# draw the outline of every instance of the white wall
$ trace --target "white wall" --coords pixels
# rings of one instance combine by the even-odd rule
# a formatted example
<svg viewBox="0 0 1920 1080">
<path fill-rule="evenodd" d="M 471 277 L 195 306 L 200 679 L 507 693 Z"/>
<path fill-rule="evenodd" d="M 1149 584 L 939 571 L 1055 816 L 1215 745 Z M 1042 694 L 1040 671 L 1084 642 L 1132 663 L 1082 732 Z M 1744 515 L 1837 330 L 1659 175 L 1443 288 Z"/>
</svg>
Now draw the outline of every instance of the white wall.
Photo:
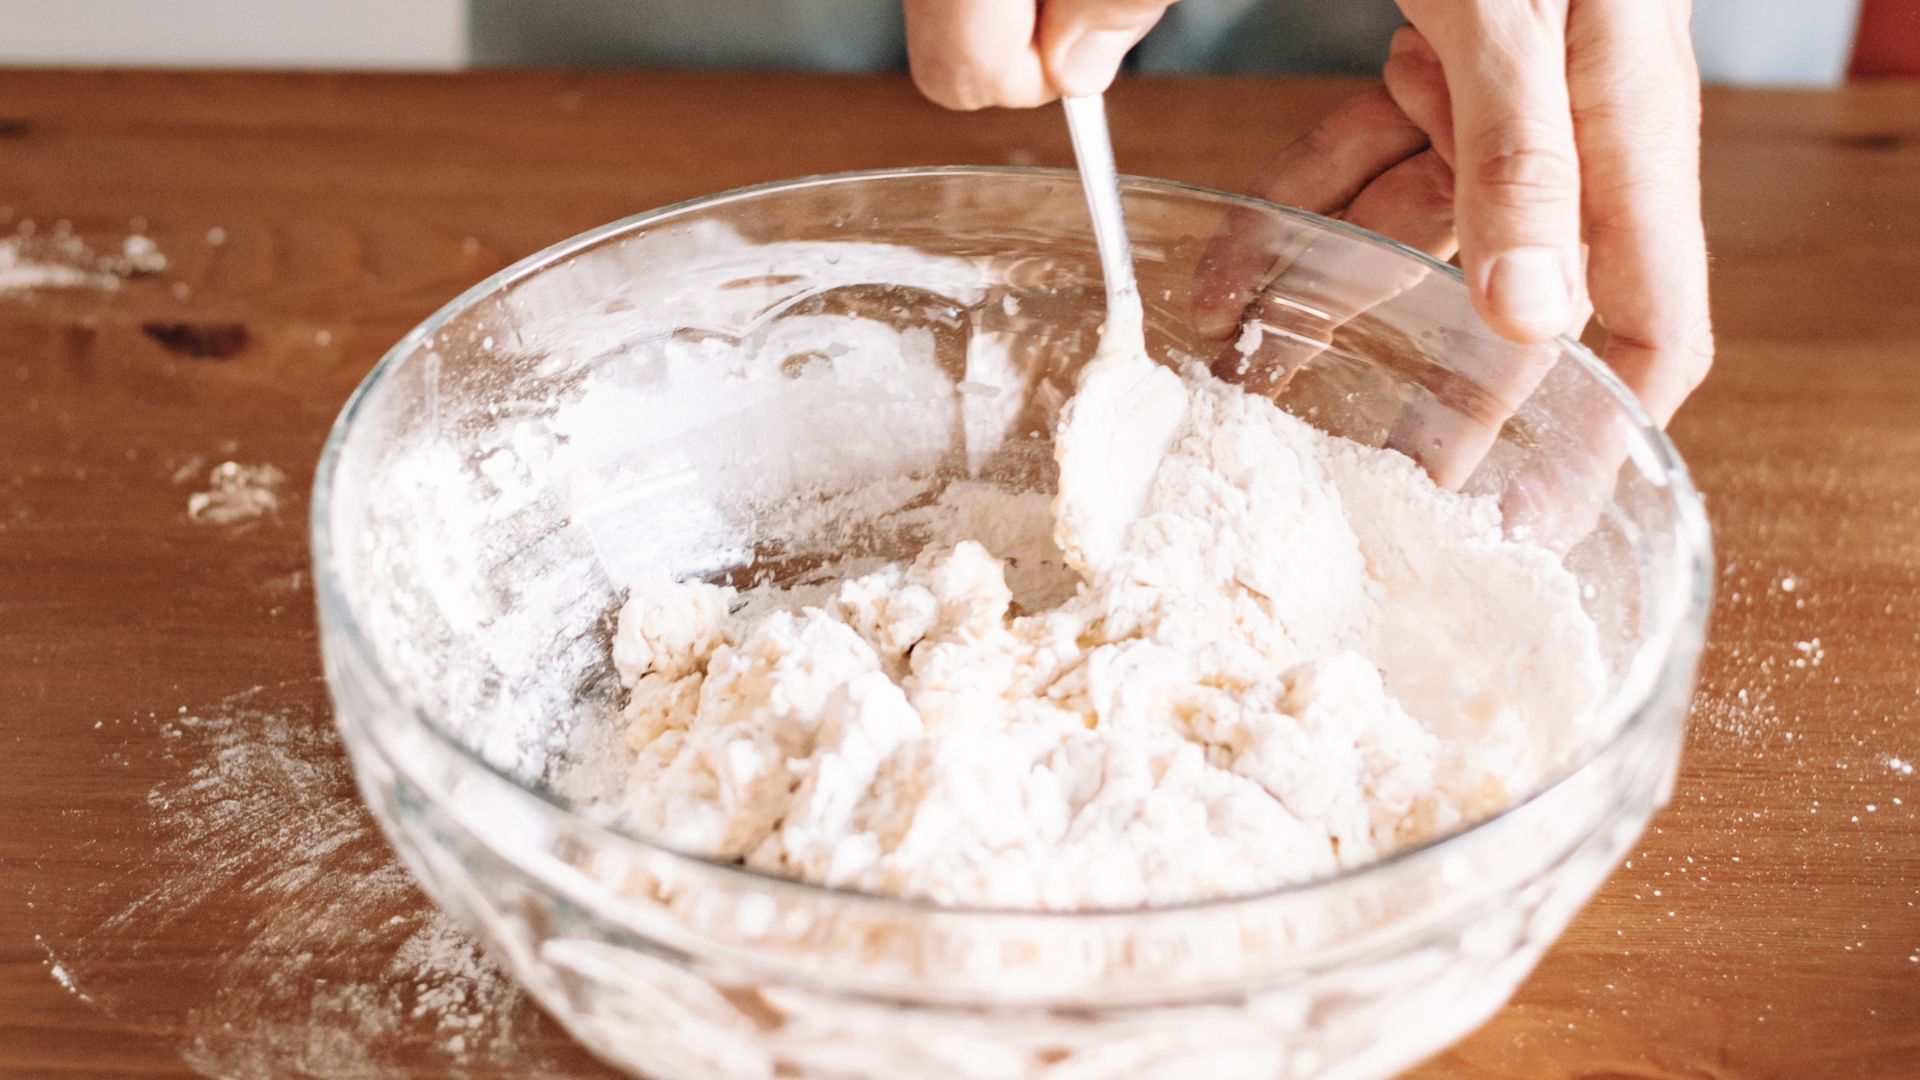
<svg viewBox="0 0 1920 1080">
<path fill-rule="evenodd" d="M 1704 77 L 1716 82 L 1827 85 L 1842 82 L 1849 64 L 1861 0 L 1696 0 L 1694 27 L 1695 46 Z"/>
<path fill-rule="evenodd" d="M 472 57 L 467 31 L 469 0 L 0 0 L 0 64 L 44 64 L 370 68 L 448 68 L 466 65 Z M 1825 84 L 1841 81 L 1847 64 L 1860 0 L 1696 0 L 1695 38 L 1704 73 L 1712 81 Z M 574 62 L 657 61 L 662 47 L 687 62 L 763 63 L 781 33 L 802 33 L 824 0 L 759 0 L 783 18 L 709 20 L 698 50 L 682 42 L 653 42 L 653 52 L 631 46 L 618 56 L 580 56 Z M 508 19 L 560 21 L 595 40 L 632 39 L 650 20 L 662 36 L 675 25 L 664 9 L 700 11 L 710 0 L 626 0 L 582 5 L 572 0 L 545 0 L 555 7 L 543 13 L 541 3 L 498 4 Z M 490 25 L 483 61 L 494 63 L 565 61 L 551 54 L 557 31 L 551 26 Z M 851 40 L 842 14 L 839 28 L 822 30 L 832 41 L 782 49 L 797 65 L 848 66 L 867 54 L 878 63 L 892 62 L 898 46 Z M 1253 0 L 1187 0 L 1188 14 L 1197 18 L 1206 4 L 1244 11 Z M 832 44 L 854 48 L 854 60 L 823 64 L 813 54 Z M 590 18 L 604 21 L 603 32 L 573 25 Z M 895 0 L 870 0 L 897 19 Z M 1313 4 L 1358 4 L 1362 0 L 1304 0 Z M 1276 6 L 1303 0 L 1259 0 Z M 836 0 L 836 13 L 851 0 Z"/>
<path fill-rule="evenodd" d="M 466 63 L 466 0 L 0 0 L 0 64 L 29 65 L 386 68 L 452 68 Z"/>
</svg>

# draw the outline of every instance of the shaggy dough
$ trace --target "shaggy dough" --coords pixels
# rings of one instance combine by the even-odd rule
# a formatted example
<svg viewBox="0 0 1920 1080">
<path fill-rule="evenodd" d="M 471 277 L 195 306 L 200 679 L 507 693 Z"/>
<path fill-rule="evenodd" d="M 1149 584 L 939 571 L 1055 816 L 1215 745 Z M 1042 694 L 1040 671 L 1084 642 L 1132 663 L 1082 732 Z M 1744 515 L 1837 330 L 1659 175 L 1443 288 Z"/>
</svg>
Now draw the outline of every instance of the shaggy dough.
<svg viewBox="0 0 1920 1080">
<path fill-rule="evenodd" d="M 1547 550 L 1503 539 L 1493 503 L 1440 489 L 1406 457 L 1328 436 L 1197 367 L 1177 374 L 1125 351 L 1096 357 L 1062 418 L 1055 538 L 1082 585 L 1057 607 L 1028 612 L 1014 604 L 1003 560 L 972 539 L 843 582 L 829 600 L 794 610 L 756 602 L 749 618 L 732 588 L 666 580 L 635 585 L 620 614 L 613 658 L 630 695 L 625 714 L 636 761 L 625 809 L 630 823 L 676 847 L 822 883 L 962 903 L 1066 909 L 1180 901 L 1244 893 L 1352 867 L 1500 809 L 1539 781 L 1556 739 L 1583 724 L 1606 684 L 1594 625 L 1581 609 L 1576 581 Z"/>
</svg>

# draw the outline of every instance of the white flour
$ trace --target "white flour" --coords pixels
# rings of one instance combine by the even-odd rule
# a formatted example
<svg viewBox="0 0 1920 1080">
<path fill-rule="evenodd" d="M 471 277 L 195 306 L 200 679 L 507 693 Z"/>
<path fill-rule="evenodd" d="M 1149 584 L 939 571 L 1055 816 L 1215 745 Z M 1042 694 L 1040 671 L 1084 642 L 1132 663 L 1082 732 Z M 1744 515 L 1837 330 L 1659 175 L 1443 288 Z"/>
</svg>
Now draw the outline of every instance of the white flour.
<svg viewBox="0 0 1920 1080">
<path fill-rule="evenodd" d="M 791 876 L 959 901 L 1065 908 L 1236 893 L 1352 865 L 1504 804 L 1598 734 L 1580 727 L 1600 662 L 1573 580 L 1546 552 L 1502 541 L 1495 506 L 1438 492 L 1407 460 L 1330 441 L 1225 385 L 1175 376 L 1174 456 L 1120 514 L 1112 545 L 1054 542 L 1052 432 L 1091 334 L 1083 282 L 1022 264 L 1017 288 L 993 262 L 866 245 L 758 243 L 690 227 L 684 253 L 650 250 L 643 266 L 609 248 L 515 295 L 512 323 L 444 327 L 390 400 L 370 401 L 332 491 L 337 570 L 374 652 L 405 693 L 489 762 L 600 823 L 639 828 Z M 1551 907 L 1511 902 L 1588 823 L 1551 794 L 1501 842 L 1460 845 L 1331 887 L 1231 905 L 1102 918 L 977 917 L 801 889 L 616 842 L 565 846 L 608 909 L 662 950 L 534 919 L 503 929 L 571 982 L 552 999 L 590 1043 L 652 1075 L 1311 1076 L 1350 1058 L 1397 1064 L 1430 1051 L 1505 996 L 1599 860 L 1557 862 Z M 559 852 L 547 827 L 523 828 L 527 799 L 461 796 L 455 810 L 501 858 L 532 870 Z M 882 1004 L 892 998 L 1004 1005 L 979 1015 Z M 507 383 L 471 350 L 510 350 Z"/>
<path fill-rule="evenodd" d="M 218 526 L 242 524 L 264 516 L 276 516 L 280 509 L 280 490 L 286 475 L 278 468 L 270 464 L 245 465 L 235 461 L 225 461 L 213 467 L 207 474 L 207 489 L 190 494 L 187 504 L 188 519 L 196 524 Z"/>
<path fill-rule="evenodd" d="M 630 694 L 626 714 L 636 759 L 625 809 L 632 824 L 676 846 L 826 883 L 966 903 L 1063 908 L 1126 906 L 1240 894 L 1353 866 L 1496 811 L 1533 786 L 1558 752 L 1573 744 L 1606 682 L 1594 625 L 1581 609 L 1577 582 L 1548 550 L 1503 540 L 1494 503 L 1442 491 L 1406 457 L 1331 438 L 1196 367 L 1179 378 L 1142 360 L 1091 367 L 1055 445 L 1062 461 L 1057 540 L 1085 584 L 1059 606 L 1017 608 L 1003 561 L 967 534 L 942 536 L 909 565 L 890 565 L 798 603 L 696 582 L 637 584 L 621 613 L 613 657 Z M 1154 418 L 1139 463 L 1113 452 L 1137 431 L 1141 391 L 1186 407 Z M 1046 538 L 995 537 L 1032 550 Z"/>
<path fill-rule="evenodd" d="M 40 934 L 50 976 L 89 1004 L 123 1021 L 177 1034 L 183 1059 L 202 1075 L 243 1080 L 311 1076 L 398 1079 L 427 1064 L 455 1075 L 552 1075 L 553 1054 L 515 1031 L 545 1023 L 512 982 L 455 926 L 421 897 L 360 804 L 328 715 L 314 704 L 318 682 L 304 681 L 241 693 L 206 709 L 112 726 L 151 734 L 172 769 L 146 796 L 152 831 L 127 850 L 141 853 L 91 893 L 37 896 L 34 909 L 69 920 Z M 158 961 L 171 972 L 161 985 L 149 976 Z"/>
<path fill-rule="evenodd" d="M 22 222 L 13 234 L 0 239 L 0 295 L 37 289 L 66 288 L 115 289 L 124 278 L 164 271 L 168 262 L 150 238 L 140 235 L 126 237 L 117 253 L 101 254 L 73 235 L 65 222 L 58 223 L 49 233 L 43 235 L 29 222 Z"/>
</svg>

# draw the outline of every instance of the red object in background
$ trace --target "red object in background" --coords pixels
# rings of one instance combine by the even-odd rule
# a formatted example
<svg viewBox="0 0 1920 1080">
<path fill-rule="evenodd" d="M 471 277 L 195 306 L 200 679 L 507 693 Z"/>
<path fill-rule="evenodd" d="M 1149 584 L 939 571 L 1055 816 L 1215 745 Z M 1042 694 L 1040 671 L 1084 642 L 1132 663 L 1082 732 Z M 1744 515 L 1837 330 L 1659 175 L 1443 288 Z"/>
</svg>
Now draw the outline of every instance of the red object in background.
<svg viewBox="0 0 1920 1080">
<path fill-rule="evenodd" d="M 1851 77 L 1920 77 L 1920 0 L 1863 0 L 1850 72 Z"/>
</svg>

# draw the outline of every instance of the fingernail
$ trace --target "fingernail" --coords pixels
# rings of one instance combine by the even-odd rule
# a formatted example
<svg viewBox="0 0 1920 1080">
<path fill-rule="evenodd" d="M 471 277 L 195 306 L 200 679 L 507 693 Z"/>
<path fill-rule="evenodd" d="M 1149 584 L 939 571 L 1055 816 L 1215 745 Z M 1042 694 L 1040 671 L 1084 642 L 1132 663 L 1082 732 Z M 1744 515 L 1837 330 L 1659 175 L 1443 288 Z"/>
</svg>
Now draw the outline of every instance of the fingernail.
<svg viewBox="0 0 1920 1080">
<path fill-rule="evenodd" d="M 1544 338 L 1565 332 L 1573 319 L 1574 303 L 1570 274 L 1565 261 L 1557 251 L 1543 247 L 1516 248 L 1501 254 L 1491 263 L 1486 282 L 1486 294 L 1489 307 L 1497 316 L 1513 326 Z"/>
<path fill-rule="evenodd" d="M 1087 31 L 1062 49 L 1059 70 L 1055 73 L 1061 93 L 1070 96 L 1090 95 L 1103 92 L 1114 78 L 1122 61 L 1138 38 L 1132 31 L 1095 29 Z"/>
</svg>

